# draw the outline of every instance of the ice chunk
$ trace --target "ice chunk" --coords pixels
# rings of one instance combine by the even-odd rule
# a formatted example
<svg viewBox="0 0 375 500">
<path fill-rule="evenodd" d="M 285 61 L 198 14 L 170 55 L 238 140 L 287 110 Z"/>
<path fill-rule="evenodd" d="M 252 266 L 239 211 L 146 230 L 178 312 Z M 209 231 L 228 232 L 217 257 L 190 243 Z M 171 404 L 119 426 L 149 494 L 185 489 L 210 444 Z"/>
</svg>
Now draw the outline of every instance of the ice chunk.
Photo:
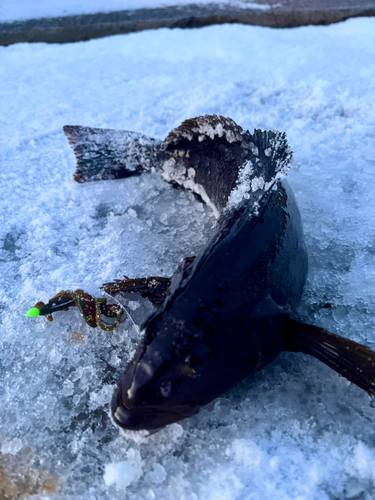
<svg viewBox="0 0 375 500">
<path fill-rule="evenodd" d="M 127 453 L 127 460 L 108 464 L 105 467 L 104 480 L 107 486 L 115 485 L 121 488 L 125 488 L 140 478 L 142 474 L 141 458 L 139 452 L 131 448 Z M 156 473 L 156 477 L 160 477 L 160 474 Z"/>
</svg>

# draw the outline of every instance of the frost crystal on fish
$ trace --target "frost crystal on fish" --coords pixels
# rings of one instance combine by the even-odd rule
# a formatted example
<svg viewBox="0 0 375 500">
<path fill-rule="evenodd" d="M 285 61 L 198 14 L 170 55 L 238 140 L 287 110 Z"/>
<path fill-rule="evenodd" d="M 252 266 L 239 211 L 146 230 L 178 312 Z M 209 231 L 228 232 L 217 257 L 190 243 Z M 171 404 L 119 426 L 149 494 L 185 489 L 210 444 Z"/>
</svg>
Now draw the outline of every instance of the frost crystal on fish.
<svg viewBox="0 0 375 500">
<path fill-rule="evenodd" d="M 211 208 L 214 214 L 215 218 L 219 218 L 219 212 L 215 205 L 213 204 L 206 191 L 202 185 L 194 181 L 195 171 L 192 167 L 187 169 L 184 166 L 176 164 L 176 161 L 173 157 L 163 163 L 162 177 L 166 182 L 175 183 L 182 187 L 191 191 L 200 196 L 205 203 Z"/>
<path fill-rule="evenodd" d="M 251 184 L 251 177 L 254 171 L 251 160 L 245 162 L 239 170 L 238 178 L 237 183 L 235 187 L 232 191 L 229 197 L 227 205 L 228 207 L 238 205 L 241 201 L 250 197 L 249 192 L 249 188 Z"/>
<path fill-rule="evenodd" d="M 179 143 L 183 139 L 187 139 L 191 142 L 196 136 L 199 142 L 202 142 L 209 139 L 214 140 L 215 137 L 224 138 L 230 143 L 243 141 L 243 129 L 235 123 L 232 119 L 223 117 L 218 115 L 206 115 L 186 120 L 178 127 L 170 132 L 166 140 L 167 145 Z"/>
<path fill-rule="evenodd" d="M 250 142 L 249 147 L 251 158 L 244 163 L 239 169 L 238 176 L 236 184 L 229 197 L 226 209 L 230 209 L 240 204 L 243 200 L 247 200 L 254 205 L 254 213 L 255 213 L 263 195 L 281 181 L 289 169 L 292 153 L 287 143 L 285 133 L 274 131 L 269 131 L 263 132 L 259 130 L 255 130 Z"/>
</svg>

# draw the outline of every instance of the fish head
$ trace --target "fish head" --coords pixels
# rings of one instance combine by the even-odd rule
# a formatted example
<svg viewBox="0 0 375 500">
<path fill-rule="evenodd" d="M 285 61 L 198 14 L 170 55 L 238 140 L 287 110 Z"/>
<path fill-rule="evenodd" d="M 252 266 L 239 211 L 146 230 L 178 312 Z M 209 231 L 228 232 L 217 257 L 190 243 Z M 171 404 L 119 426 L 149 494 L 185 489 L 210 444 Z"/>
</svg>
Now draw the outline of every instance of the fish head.
<svg viewBox="0 0 375 500">
<path fill-rule="evenodd" d="M 199 316 L 194 314 L 189 318 L 176 320 L 168 316 L 163 318 L 163 313 L 157 314 L 147 324 L 143 343 L 127 368 L 122 380 L 115 391 L 112 401 L 112 413 L 115 423 L 124 429 L 153 431 L 191 416 L 199 411 L 200 407 L 218 397 L 225 391 L 270 362 L 282 351 L 284 344 L 282 333 L 290 315 L 290 307 L 279 305 L 268 295 L 249 308 L 247 316 L 233 314 L 229 314 L 226 320 L 214 308 L 226 309 L 216 299 L 213 304 L 207 304 Z M 246 325 L 246 335 L 240 325 L 243 320 Z M 222 327 L 218 324 L 224 320 Z"/>
<path fill-rule="evenodd" d="M 212 346 L 203 337 L 199 329 L 188 328 L 183 321 L 169 320 L 162 320 L 157 316 L 148 322 L 143 342 L 135 356 L 128 366 L 122 380 L 116 389 L 112 401 L 112 415 L 116 424 L 125 429 L 132 430 L 153 430 L 188 417 L 198 412 L 201 405 L 207 402 L 200 399 L 200 395 L 212 381 L 206 380 L 205 374 L 210 373 L 210 365 L 213 358 Z M 213 378 L 211 373 L 208 378 Z"/>
</svg>

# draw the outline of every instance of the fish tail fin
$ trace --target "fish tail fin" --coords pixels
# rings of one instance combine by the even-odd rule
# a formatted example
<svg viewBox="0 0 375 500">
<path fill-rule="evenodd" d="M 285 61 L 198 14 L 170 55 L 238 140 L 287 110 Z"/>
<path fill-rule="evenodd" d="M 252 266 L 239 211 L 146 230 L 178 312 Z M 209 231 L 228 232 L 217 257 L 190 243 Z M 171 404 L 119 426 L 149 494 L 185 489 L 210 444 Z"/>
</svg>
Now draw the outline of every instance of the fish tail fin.
<svg viewBox="0 0 375 500">
<path fill-rule="evenodd" d="M 91 181 L 122 178 L 141 174 L 145 172 L 150 172 L 158 166 L 157 156 L 160 146 L 160 141 L 145 136 L 136 132 L 65 125 L 63 130 L 74 151 L 77 161 L 77 168 L 73 179 L 80 183 Z"/>
<path fill-rule="evenodd" d="M 321 361 L 350 381 L 366 391 L 369 395 L 375 395 L 375 352 L 364 346 L 355 342 L 335 334 L 331 333 L 324 329 L 316 326 L 304 324 L 290 319 L 287 329 L 285 351 L 300 352 L 313 356 Z"/>
</svg>

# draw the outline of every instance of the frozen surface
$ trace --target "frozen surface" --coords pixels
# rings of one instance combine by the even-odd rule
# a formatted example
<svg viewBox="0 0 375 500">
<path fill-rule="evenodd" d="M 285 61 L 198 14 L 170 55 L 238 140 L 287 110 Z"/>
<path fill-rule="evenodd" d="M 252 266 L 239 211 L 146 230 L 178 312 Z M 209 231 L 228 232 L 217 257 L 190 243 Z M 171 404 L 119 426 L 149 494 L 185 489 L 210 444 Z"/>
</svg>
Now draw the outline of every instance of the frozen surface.
<svg viewBox="0 0 375 500">
<path fill-rule="evenodd" d="M 22 316 L 38 300 L 45 300 L 61 290 L 80 286 L 97 295 L 102 282 L 127 276 L 170 275 L 182 257 L 193 255 L 211 229 L 212 213 L 187 193 L 173 190 L 155 175 L 79 185 L 72 181 L 75 159 L 62 132 L 62 125 L 70 124 L 134 130 L 161 139 L 186 118 L 213 112 L 233 118 L 241 127 L 286 130 L 295 157 L 288 178 L 296 194 L 303 217 L 310 263 L 309 281 L 299 312 L 301 318 L 375 348 L 375 207 L 374 198 L 375 158 L 375 19 L 362 18 L 337 25 L 277 31 L 258 27 L 230 25 L 188 31 L 158 30 L 68 45 L 19 44 L 0 49 L 0 195 L 1 341 L 0 396 L 1 418 L 0 490 L 11 498 L 98 499 L 275 500 L 373 499 L 375 490 L 375 401 L 316 360 L 299 354 L 283 354 L 271 365 L 183 423 L 173 425 L 148 438 L 136 433 L 123 435 L 109 422 L 108 407 L 112 391 L 140 338 L 130 319 L 112 334 L 87 328 L 76 311 L 56 314 L 54 323 Z M 137 322 L 146 312 L 133 298 L 129 307 Z"/>
<path fill-rule="evenodd" d="M 172 6 L 179 6 L 195 4 L 205 5 L 210 4 L 223 4 L 264 10 L 268 10 L 270 7 L 265 0 L 258 2 L 252 2 L 245 0 L 225 0 L 221 1 L 209 0 L 52 0 L 2 0 L 0 4 L 0 22 L 9 22 L 17 20 L 22 20 L 46 17 L 51 17 L 116 11 L 131 9 L 167 7 Z"/>
</svg>

